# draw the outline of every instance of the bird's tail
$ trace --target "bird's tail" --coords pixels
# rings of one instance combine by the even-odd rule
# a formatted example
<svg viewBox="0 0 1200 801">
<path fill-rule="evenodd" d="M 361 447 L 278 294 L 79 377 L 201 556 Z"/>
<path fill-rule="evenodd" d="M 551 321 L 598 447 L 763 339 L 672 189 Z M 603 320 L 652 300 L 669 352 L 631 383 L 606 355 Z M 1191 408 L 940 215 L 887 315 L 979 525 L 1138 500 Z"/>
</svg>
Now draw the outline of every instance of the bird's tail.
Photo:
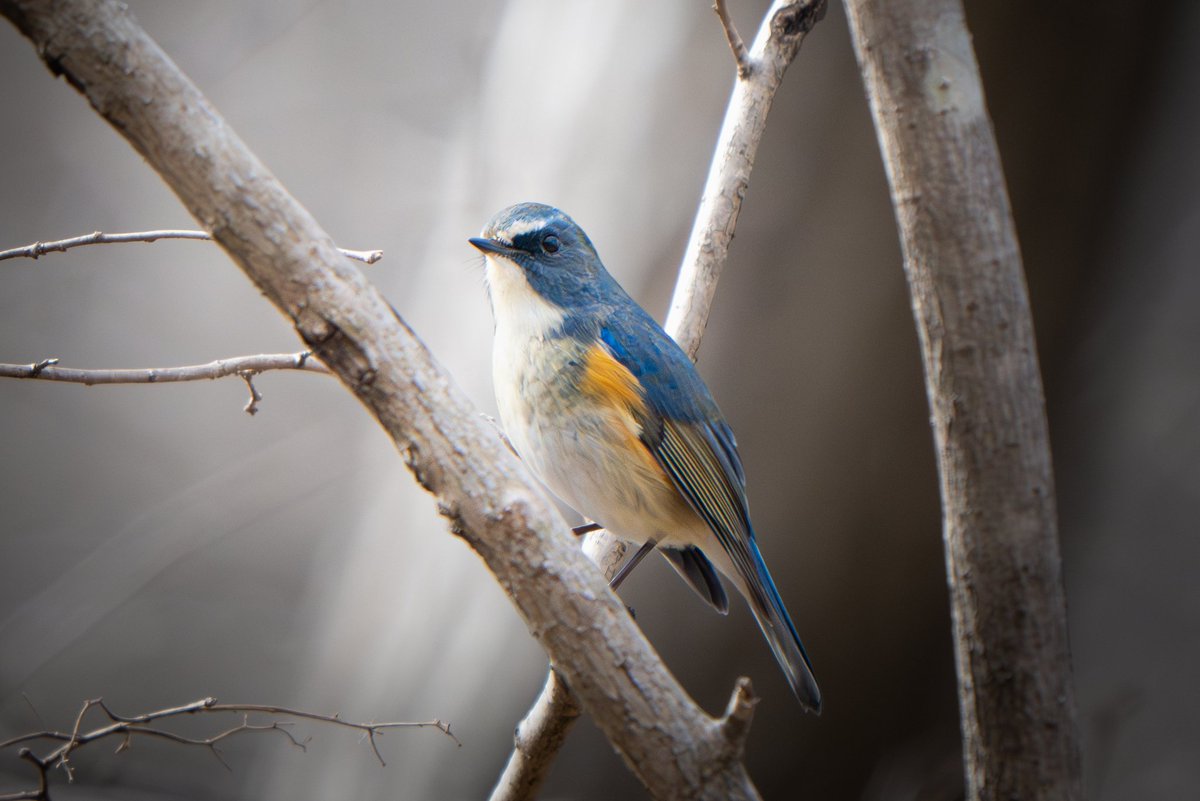
<svg viewBox="0 0 1200 801">
<path fill-rule="evenodd" d="M 749 551 L 753 559 L 754 575 L 744 576 L 749 592 L 745 593 L 757 621 L 799 702 L 808 711 L 819 714 L 821 710 L 821 694 L 813 674 L 811 662 L 771 577 L 755 542 L 752 537 L 749 542 Z"/>
</svg>

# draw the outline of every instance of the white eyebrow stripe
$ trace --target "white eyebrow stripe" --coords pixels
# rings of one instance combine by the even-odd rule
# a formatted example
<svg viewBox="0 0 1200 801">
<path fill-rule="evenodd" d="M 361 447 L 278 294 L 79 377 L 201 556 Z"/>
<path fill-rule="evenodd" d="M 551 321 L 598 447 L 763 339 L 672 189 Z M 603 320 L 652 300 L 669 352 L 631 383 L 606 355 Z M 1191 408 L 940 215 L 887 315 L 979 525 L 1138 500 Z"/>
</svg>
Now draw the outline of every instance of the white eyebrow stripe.
<svg viewBox="0 0 1200 801">
<path fill-rule="evenodd" d="M 502 230 L 495 232 L 497 234 L 509 238 L 510 243 L 517 237 L 532 231 L 539 230 L 545 226 L 547 221 L 544 219 L 524 219 L 513 223 Z"/>
</svg>

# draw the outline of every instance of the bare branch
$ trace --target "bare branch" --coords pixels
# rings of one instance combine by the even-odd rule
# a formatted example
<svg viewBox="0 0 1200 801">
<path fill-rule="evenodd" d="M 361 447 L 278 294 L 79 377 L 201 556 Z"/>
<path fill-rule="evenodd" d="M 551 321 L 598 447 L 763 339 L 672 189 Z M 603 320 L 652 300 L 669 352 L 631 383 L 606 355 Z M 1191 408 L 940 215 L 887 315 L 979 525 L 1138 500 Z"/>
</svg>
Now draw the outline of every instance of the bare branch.
<svg viewBox="0 0 1200 801">
<path fill-rule="evenodd" d="M 253 416 L 258 412 L 258 403 L 264 398 L 253 383 L 253 377 L 263 372 L 279 370 L 297 370 L 328 374 L 328 369 L 313 358 L 311 350 L 288 354 L 265 354 L 218 360 L 201 365 L 161 368 L 117 369 L 83 369 L 58 367 L 59 358 L 48 358 L 27 365 L 0 363 L 0 378 L 35 379 L 92 385 L 161 383 L 218 379 L 235 375 L 243 379 L 251 396 L 243 410 Z"/>
<path fill-rule="evenodd" d="M 39 788 L 32 790 L 28 790 L 5 794 L 0 794 L 0 801 L 22 801 L 26 799 L 32 799 L 48 801 L 48 780 L 49 764 L 38 757 L 28 748 L 22 748 L 18 753 L 19 758 L 32 764 L 38 772 Z"/>
<path fill-rule="evenodd" d="M 718 278 L 725 262 L 771 104 L 786 69 L 795 57 L 805 36 L 825 12 L 826 0 L 775 0 L 765 16 L 746 59 L 748 72 L 736 81 L 717 142 L 700 205 L 683 259 L 665 328 L 694 360 L 707 321 Z"/>
<path fill-rule="evenodd" d="M 208 232 L 200 230 L 179 230 L 166 229 L 160 230 L 107 234 L 99 231 L 70 238 L 46 242 L 35 242 L 26 246 L 0 251 L 0 261 L 15 258 L 30 258 L 36 260 L 41 256 L 53 252 L 65 252 L 70 249 L 87 245 L 141 243 L 150 243 L 163 239 L 206 240 L 211 241 L 212 237 Z M 383 258 L 383 250 L 362 251 L 338 248 L 342 254 L 352 259 L 371 265 Z"/>
<path fill-rule="evenodd" d="M 118 369 L 85 369 L 58 367 L 59 359 L 50 358 L 29 364 L 14 364 L 0 363 L 0 378 L 35 379 L 92 385 L 165 383 L 219 379 L 232 376 L 245 377 L 276 370 L 295 370 L 326 374 L 330 371 L 314 358 L 311 350 L 285 354 L 265 354 L 216 360 L 205 364 L 173 367 Z"/>
<path fill-rule="evenodd" d="M 700 343 L 748 181 L 757 148 L 775 92 L 808 31 L 824 14 L 825 0 L 790 2 L 777 0 L 766 15 L 755 40 L 753 55 L 748 54 L 722 0 L 713 4 L 738 63 L 739 78 L 730 99 L 689 245 L 684 257 L 665 328 L 694 360 Z M 552 667 L 540 695 L 517 728 L 509 762 L 493 790 L 490 801 L 521 801 L 535 797 L 580 710 L 569 690 Z M 735 689 L 734 698 L 721 725 L 739 753 L 750 724 L 752 704 L 749 681 L 742 679 Z M 613 537 L 591 534 L 585 542 L 585 550 L 611 580 L 624 554 L 624 545 Z M 575 528 L 577 533 L 592 530 L 586 525 Z"/>
<path fill-rule="evenodd" d="M 257 405 L 263 398 L 256 388 L 253 382 L 253 377 L 254 373 L 247 371 L 242 371 L 237 374 L 243 379 L 246 384 L 250 394 L 250 398 L 243 410 L 248 414 L 253 416 L 257 413 L 258 409 Z"/>
<path fill-rule="evenodd" d="M 50 730 L 28 733 L 0 742 L 0 749 L 41 740 L 63 742 L 44 756 L 37 756 L 30 748 L 22 748 L 18 755 L 39 768 L 41 788 L 0 796 L 0 801 L 48 798 L 47 780 L 50 768 L 60 768 L 66 773 L 68 781 L 73 781 L 74 771 L 69 759 L 75 751 L 97 741 L 113 737 L 123 738 L 116 750 L 118 754 L 130 748 L 134 735 L 161 739 L 180 744 L 207 748 L 222 765 L 229 769 L 217 745 L 236 734 L 277 731 L 292 745 L 305 752 L 308 740 L 299 740 L 289 729 L 292 724 L 277 720 L 264 723 L 252 723 L 248 716 L 255 714 L 305 719 L 360 731 L 368 740 L 374 755 L 381 765 L 387 766 L 376 740 L 389 729 L 435 727 L 461 747 L 461 742 L 452 734 L 449 724 L 442 721 L 365 723 L 344 720 L 336 714 L 327 715 L 278 706 L 254 704 L 222 704 L 209 697 L 178 706 L 132 716 L 118 715 L 99 698 L 86 700 L 77 714 L 70 732 Z M 206 737 L 193 737 L 151 725 L 159 721 L 185 716 L 234 713 L 243 715 L 241 723 Z M 107 718 L 108 724 L 89 729 L 84 728 L 85 718 L 91 709 L 99 709 Z"/>
</svg>

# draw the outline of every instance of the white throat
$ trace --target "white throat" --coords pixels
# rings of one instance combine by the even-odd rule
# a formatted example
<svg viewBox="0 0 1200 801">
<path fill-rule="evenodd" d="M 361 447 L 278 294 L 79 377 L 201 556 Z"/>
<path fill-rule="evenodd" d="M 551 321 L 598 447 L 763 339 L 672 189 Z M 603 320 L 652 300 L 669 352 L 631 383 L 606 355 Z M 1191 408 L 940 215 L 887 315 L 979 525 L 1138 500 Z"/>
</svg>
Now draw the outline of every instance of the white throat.
<svg viewBox="0 0 1200 801">
<path fill-rule="evenodd" d="M 507 259 L 489 253 L 486 257 L 485 274 L 496 324 L 496 340 L 498 348 L 503 341 L 505 347 L 519 347 L 531 340 L 540 340 L 561 326 L 565 316 L 565 310 L 546 300 L 531 287 L 522 269 Z"/>
</svg>

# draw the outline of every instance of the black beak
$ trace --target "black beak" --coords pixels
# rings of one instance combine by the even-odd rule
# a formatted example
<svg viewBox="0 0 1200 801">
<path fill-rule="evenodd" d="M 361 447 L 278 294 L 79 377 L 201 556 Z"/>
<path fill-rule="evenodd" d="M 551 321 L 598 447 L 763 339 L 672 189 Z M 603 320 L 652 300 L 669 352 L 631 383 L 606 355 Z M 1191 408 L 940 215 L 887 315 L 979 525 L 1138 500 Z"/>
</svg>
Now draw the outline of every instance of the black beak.
<svg viewBox="0 0 1200 801">
<path fill-rule="evenodd" d="M 507 244 L 490 239 L 478 237 L 468 239 L 471 244 L 484 253 L 495 253 L 501 255 L 509 255 L 518 251 L 516 249 Z"/>
</svg>

